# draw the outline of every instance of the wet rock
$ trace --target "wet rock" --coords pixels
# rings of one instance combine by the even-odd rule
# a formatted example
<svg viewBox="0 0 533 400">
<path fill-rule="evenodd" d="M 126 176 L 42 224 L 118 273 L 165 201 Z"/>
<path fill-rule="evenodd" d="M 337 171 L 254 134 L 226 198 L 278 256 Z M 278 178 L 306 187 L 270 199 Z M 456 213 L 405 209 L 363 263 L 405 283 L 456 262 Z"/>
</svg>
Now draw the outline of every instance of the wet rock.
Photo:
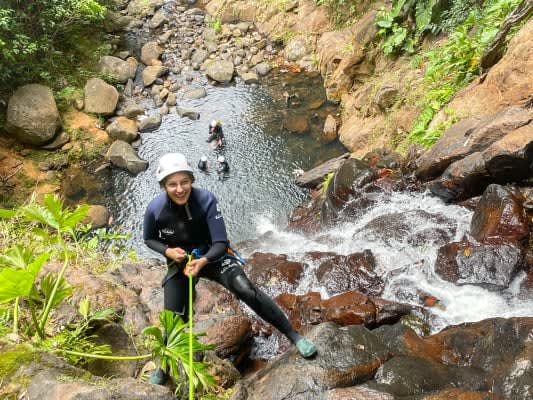
<svg viewBox="0 0 533 400">
<path fill-rule="evenodd" d="M 175 93 L 170 92 L 167 97 L 167 101 L 166 102 L 167 106 L 171 107 L 176 105 L 177 103 L 177 97 Z"/>
<path fill-rule="evenodd" d="M 204 342 L 215 345 L 214 351 L 218 357 L 225 358 L 231 357 L 235 360 L 241 361 L 249 354 L 251 347 L 249 342 L 252 332 L 251 328 L 252 324 L 249 318 L 243 314 L 233 315 L 207 314 L 209 315 L 200 315 L 195 322 L 195 331 L 207 333 L 205 337 L 199 339 Z"/>
<path fill-rule="evenodd" d="M 245 84 L 257 84 L 258 82 L 258 76 L 256 73 L 252 72 L 247 72 L 249 73 L 244 73 L 240 76 L 242 80 L 243 80 Z"/>
<path fill-rule="evenodd" d="M 270 64 L 266 62 L 262 62 L 254 66 L 256 71 L 259 76 L 264 76 L 268 74 L 271 70 L 272 68 Z"/>
<path fill-rule="evenodd" d="M 338 126 L 337 121 L 333 115 L 329 114 L 328 115 L 325 122 L 323 129 L 323 133 L 321 137 L 325 142 L 329 142 L 333 141 L 338 138 L 337 137 L 337 132 Z"/>
<path fill-rule="evenodd" d="M 126 101 L 126 102 L 119 106 L 119 110 L 117 111 L 117 115 L 122 115 L 128 118 L 134 118 L 138 116 L 144 115 L 145 111 L 144 108 L 139 105 L 134 101 L 130 100 Z"/>
<path fill-rule="evenodd" d="M 435 266 L 435 272 L 445 280 L 459 284 L 475 284 L 490 288 L 502 289 L 507 287 L 518 271 L 524 264 L 524 257 L 521 249 L 513 245 L 505 244 L 499 245 L 476 245 L 466 241 L 449 243 L 439 249 Z"/>
<path fill-rule="evenodd" d="M 288 115 L 283 121 L 283 127 L 289 131 L 289 132 L 299 134 L 303 134 L 309 131 L 310 127 L 309 121 L 305 116 L 295 115 Z"/>
<path fill-rule="evenodd" d="M 138 128 L 139 132 L 151 132 L 159 128 L 160 124 L 161 126 L 162 119 L 161 115 L 157 114 L 157 115 L 148 116 L 143 118 L 139 120 L 138 124 Z"/>
<path fill-rule="evenodd" d="M 480 200 L 472 217 L 470 231 L 474 238 L 480 242 L 485 243 L 514 243 L 528 237 L 529 233 L 529 227 L 527 215 L 522 205 L 524 201 L 520 193 L 495 184 L 492 184 L 488 186 Z"/>
<path fill-rule="evenodd" d="M 412 246 L 425 246 L 431 243 L 435 245 L 443 245 L 451 240 L 455 235 L 456 229 L 456 225 L 454 221 L 439 214 L 435 214 L 420 210 L 412 210 L 407 212 L 386 214 L 375 218 L 368 223 L 354 234 L 354 239 L 358 238 L 360 234 L 364 234 L 367 240 L 371 240 L 382 241 L 387 244 L 393 246 L 399 243 L 406 243 Z"/>
<path fill-rule="evenodd" d="M 299 35 L 291 38 L 283 50 L 285 58 L 289 61 L 294 62 L 292 61 L 297 61 L 309 53 L 310 49 L 309 41 L 307 37 L 303 35 Z"/>
<path fill-rule="evenodd" d="M 54 138 L 61 125 L 59 114 L 51 89 L 45 86 L 37 84 L 30 84 L 18 88 L 9 100 L 7 110 L 5 129 L 21 142 L 33 145 L 41 145 L 45 144 Z"/>
<path fill-rule="evenodd" d="M 87 81 L 84 89 L 85 95 L 84 99 L 85 111 L 91 113 L 102 115 L 110 115 L 114 113 L 118 102 L 119 96 L 118 91 L 112 86 L 100 79 L 96 78 L 92 78 Z"/>
<path fill-rule="evenodd" d="M 336 388 L 331 390 L 326 393 L 324 400 L 355 400 L 359 399 L 370 400 L 394 400 L 394 396 L 386 392 L 376 389 L 371 388 L 364 385 L 355 386 L 344 388 Z"/>
<path fill-rule="evenodd" d="M 153 15 L 156 9 L 160 7 L 164 4 L 164 0 L 132 0 L 128 5 L 127 10 L 128 14 L 140 17 L 144 17 L 148 15 Z"/>
<path fill-rule="evenodd" d="M 371 250 L 366 250 L 360 253 L 354 253 L 347 256 L 336 255 L 321 262 L 315 273 L 320 286 L 326 288 L 330 295 L 334 295 L 348 291 L 358 291 L 370 295 L 380 295 L 383 289 L 384 284 L 380 277 L 375 273 L 375 260 Z"/>
<path fill-rule="evenodd" d="M 140 159 L 134 149 L 127 143 L 120 140 L 114 141 L 106 153 L 106 159 L 116 166 L 125 169 L 134 174 L 138 174 L 146 169 L 148 165 L 148 162 Z"/>
<path fill-rule="evenodd" d="M 208 57 L 208 52 L 205 50 L 201 50 L 201 49 L 195 51 L 191 58 L 192 63 L 195 64 L 201 65 Z"/>
<path fill-rule="evenodd" d="M 304 270 L 305 264 L 287 260 L 287 255 L 277 255 L 269 253 L 259 253 L 255 252 L 247 260 L 247 273 L 249 277 L 255 284 L 271 293 L 277 293 L 285 291 L 292 292 L 298 284 Z"/>
<path fill-rule="evenodd" d="M 372 167 L 383 168 L 396 169 L 400 167 L 401 163 L 401 156 L 397 153 L 389 149 L 384 148 L 380 148 L 372 151 L 364 155 L 362 160 Z"/>
<path fill-rule="evenodd" d="M 340 328 L 334 323 L 326 323 L 318 326 L 309 335 L 310 339 L 314 341 L 318 349 L 317 357 L 307 360 L 302 358 L 294 347 L 290 350 L 272 362 L 252 377 L 241 382 L 240 388 L 243 392 L 239 394 L 239 389 L 234 396 L 242 396 L 248 399 L 269 399 L 274 400 L 308 398 L 321 398 L 329 389 L 349 386 L 363 382 L 372 377 L 378 366 L 388 358 L 387 351 L 373 336 L 367 329 L 356 326 Z"/>
<path fill-rule="evenodd" d="M 194 87 L 196 88 L 191 88 L 185 91 L 183 95 L 185 99 L 199 99 L 207 96 L 207 93 L 204 87 Z"/>
</svg>

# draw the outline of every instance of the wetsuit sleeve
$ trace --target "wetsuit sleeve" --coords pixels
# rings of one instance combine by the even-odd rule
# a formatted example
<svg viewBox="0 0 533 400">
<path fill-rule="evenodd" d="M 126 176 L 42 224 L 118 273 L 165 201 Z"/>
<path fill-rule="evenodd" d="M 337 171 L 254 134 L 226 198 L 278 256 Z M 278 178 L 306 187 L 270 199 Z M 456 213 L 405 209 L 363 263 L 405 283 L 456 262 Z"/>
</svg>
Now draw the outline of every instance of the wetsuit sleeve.
<svg viewBox="0 0 533 400">
<path fill-rule="evenodd" d="M 147 209 L 144 216 L 143 233 L 143 237 L 145 245 L 151 249 L 165 256 L 165 252 L 169 246 L 160 241 L 158 237 L 158 229 L 157 231 L 155 216 L 153 210 Z"/>
<path fill-rule="evenodd" d="M 213 197 L 208 206 L 206 212 L 206 220 L 212 241 L 212 244 L 209 250 L 204 256 L 210 261 L 216 260 L 222 257 L 226 252 L 228 244 L 227 234 L 223 217 L 219 209 L 217 200 Z"/>
<path fill-rule="evenodd" d="M 217 134 L 218 133 L 214 132 L 213 133 L 209 135 L 208 140 L 207 138 L 206 142 L 209 143 L 216 139 L 217 138 Z"/>
</svg>

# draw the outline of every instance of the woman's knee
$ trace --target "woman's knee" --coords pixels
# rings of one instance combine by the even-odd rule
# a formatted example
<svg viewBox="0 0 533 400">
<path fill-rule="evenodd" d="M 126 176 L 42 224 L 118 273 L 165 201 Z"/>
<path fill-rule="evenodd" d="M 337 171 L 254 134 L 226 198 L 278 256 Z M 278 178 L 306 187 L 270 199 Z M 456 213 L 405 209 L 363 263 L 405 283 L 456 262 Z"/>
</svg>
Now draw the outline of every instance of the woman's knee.
<svg viewBox="0 0 533 400">
<path fill-rule="evenodd" d="M 239 274 L 235 276 L 231 283 L 231 288 L 233 293 L 240 299 L 246 302 L 254 301 L 256 298 L 258 293 L 257 289 L 244 274 Z"/>
</svg>

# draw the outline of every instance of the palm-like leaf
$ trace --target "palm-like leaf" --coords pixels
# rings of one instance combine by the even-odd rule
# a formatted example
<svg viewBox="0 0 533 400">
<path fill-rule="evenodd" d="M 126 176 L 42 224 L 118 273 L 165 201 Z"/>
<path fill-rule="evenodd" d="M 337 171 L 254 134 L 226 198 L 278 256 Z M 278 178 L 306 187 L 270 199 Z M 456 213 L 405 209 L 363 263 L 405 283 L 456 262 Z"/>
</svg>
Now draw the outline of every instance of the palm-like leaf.
<svg viewBox="0 0 533 400">
<path fill-rule="evenodd" d="M 29 265 L 34 257 L 33 253 L 30 250 L 19 245 L 16 245 L 7 250 L 5 254 L 0 255 L 0 266 L 4 266 L 9 267 L 22 269 Z"/>
<path fill-rule="evenodd" d="M 72 294 L 72 288 L 65 278 L 61 276 L 59 284 L 56 291 L 51 300 L 51 306 L 52 308 L 58 305 L 64 299 Z M 41 281 L 41 289 L 45 297 L 45 302 L 49 301 L 52 294 L 52 291 L 57 279 L 57 274 L 53 273 L 48 273 Z"/>
<path fill-rule="evenodd" d="M 181 374 L 180 371 L 183 370 L 190 376 L 192 383 L 195 388 L 201 386 L 207 390 L 215 383 L 214 379 L 207 371 L 207 364 L 197 361 L 193 361 L 192 365 L 189 364 L 189 333 L 184 331 L 187 326 L 179 316 L 168 310 L 164 310 L 160 315 L 160 321 L 167 334 L 167 341 L 165 342 L 161 330 L 156 327 L 149 327 L 144 329 L 142 333 L 155 337 L 155 342 L 154 347 L 152 352 L 154 357 L 160 359 L 162 368 L 168 371 L 177 380 Z M 193 352 L 197 352 L 206 350 L 213 349 L 214 345 L 205 345 L 197 339 L 205 333 L 193 333 Z"/>
<path fill-rule="evenodd" d="M 5 219 L 14 217 L 16 215 L 16 211 L 15 210 L 1 209 L 0 210 L 0 218 L 5 218 Z"/>
</svg>

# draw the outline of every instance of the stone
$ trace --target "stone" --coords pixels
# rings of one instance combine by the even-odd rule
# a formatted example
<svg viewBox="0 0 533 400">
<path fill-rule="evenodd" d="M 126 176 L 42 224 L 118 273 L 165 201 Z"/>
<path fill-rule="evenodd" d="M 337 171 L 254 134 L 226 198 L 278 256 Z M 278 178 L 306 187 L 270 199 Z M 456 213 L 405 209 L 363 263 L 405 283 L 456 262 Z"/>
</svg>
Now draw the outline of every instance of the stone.
<svg viewBox="0 0 533 400">
<path fill-rule="evenodd" d="M 85 112 L 103 115 L 110 115 L 114 113 L 118 102 L 119 94 L 115 87 L 108 84 L 102 80 L 97 78 L 88 79 L 84 89 L 85 93 L 84 104 L 85 102 Z"/>
<path fill-rule="evenodd" d="M 123 60 L 117 57 L 109 56 L 103 56 L 99 62 L 99 68 L 100 72 L 111 75 L 115 79 L 122 83 L 134 78 L 136 73 L 137 65 Z"/>
</svg>

